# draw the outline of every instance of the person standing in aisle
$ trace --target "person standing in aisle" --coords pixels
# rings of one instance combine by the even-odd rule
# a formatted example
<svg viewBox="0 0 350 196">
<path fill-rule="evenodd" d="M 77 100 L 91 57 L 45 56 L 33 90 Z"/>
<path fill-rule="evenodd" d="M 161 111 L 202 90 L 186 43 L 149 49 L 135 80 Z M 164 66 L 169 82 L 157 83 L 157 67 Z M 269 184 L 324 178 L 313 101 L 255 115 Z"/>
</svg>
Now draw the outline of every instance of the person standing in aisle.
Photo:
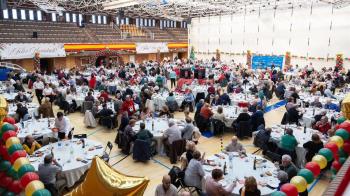
<svg viewBox="0 0 350 196">
<path fill-rule="evenodd" d="M 45 87 L 44 83 L 43 82 L 40 78 L 37 78 L 35 82 L 33 83 L 33 87 L 35 91 L 36 96 L 40 105 L 41 105 L 43 97 L 43 91 Z"/>
</svg>

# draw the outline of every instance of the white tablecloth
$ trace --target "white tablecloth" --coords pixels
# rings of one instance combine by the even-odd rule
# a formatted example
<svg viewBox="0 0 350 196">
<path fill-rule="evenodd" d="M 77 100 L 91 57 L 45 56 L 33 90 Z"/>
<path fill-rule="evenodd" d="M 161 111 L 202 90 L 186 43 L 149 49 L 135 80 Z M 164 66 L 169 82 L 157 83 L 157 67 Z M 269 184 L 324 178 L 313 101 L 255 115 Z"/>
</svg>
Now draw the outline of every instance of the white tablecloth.
<svg viewBox="0 0 350 196">
<path fill-rule="evenodd" d="M 168 93 L 164 93 L 162 94 L 154 94 L 152 97 L 153 103 L 154 101 L 154 106 L 155 110 L 159 110 L 164 106 L 166 105 L 166 98 L 169 96 Z M 175 99 L 178 104 L 179 108 L 180 107 L 184 99 L 184 96 L 179 94 L 175 94 Z"/>
<path fill-rule="evenodd" d="M 57 142 L 43 147 L 36 151 L 43 152 L 44 155 L 40 157 L 33 156 L 29 158 L 30 162 L 37 170 L 40 163 L 43 163 L 44 156 L 51 153 L 51 149 L 53 148 L 54 157 L 63 168 L 62 171 L 63 174 L 66 178 L 68 187 L 72 187 L 79 179 L 88 168 L 90 167 L 91 161 L 95 156 L 99 156 L 103 155 L 104 148 L 101 143 L 91 140 L 85 138 L 85 144 L 86 142 L 85 148 L 82 148 L 83 144 L 78 140 L 70 140 Z M 79 158 L 87 162 L 87 164 L 77 160 Z"/>
<path fill-rule="evenodd" d="M 25 121 L 22 123 L 17 123 L 16 125 L 19 129 L 17 136 L 23 143 L 25 137 L 28 135 L 32 135 L 35 138 L 43 136 L 44 137 L 56 137 L 57 134 L 52 132 L 51 128 L 55 127 L 54 126 L 54 120 L 56 119 L 52 118 L 48 119 L 49 118 L 43 118 L 45 119 L 41 119 L 37 120 L 33 119 L 26 121 Z M 49 120 L 50 122 L 50 127 L 49 129 L 48 122 Z"/>
<path fill-rule="evenodd" d="M 306 149 L 303 148 L 303 144 L 311 140 L 312 134 L 317 133 L 320 137 L 324 144 L 327 140 L 326 136 L 324 135 L 320 132 L 316 130 L 309 128 L 306 129 L 306 133 L 304 133 L 304 127 L 298 127 L 295 125 L 286 125 L 288 126 L 282 125 L 274 125 L 273 127 L 272 125 L 271 139 L 277 143 L 281 140 L 281 138 L 284 134 L 284 130 L 285 128 L 289 128 L 293 129 L 293 134 L 298 142 L 299 143 L 297 147 L 296 148 L 297 160 L 296 162 L 298 167 L 303 167 L 305 163 L 305 161 Z"/>
<path fill-rule="evenodd" d="M 230 93 L 231 105 L 239 105 L 237 104 L 243 102 L 250 103 L 254 100 L 255 100 L 255 96 L 251 94 L 237 93 L 238 94 L 235 93 L 231 94 Z"/>
<path fill-rule="evenodd" d="M 168 123 L 168 119 L 162 118 L 155 118 L 153 119 L 146 119 L 144 122 L 146 126 L 146 129 L 150 131 L 153 135 L 154 139 L 156 140 L 157 144 L 156 151 L 157 149 L 158 154 L 163 155 L 161 156 L 165 155 L 164 146 L 162 140 L 164 131 L 169 128 Z M 140 123 L 144 121 L 137 121 L 133 129 L 135 132 L 136 134 L 140 129 Z M 175 121 L 178 126 L 180 130 L 183 129 L 184 125 L 184 121 L 175 120 Z M 153 120 L 154 128 L 152 128 L 152 127 L 152 122 Z"/>
<path fill-rule="evenodd" d="M 242 108 L 239 107 L 235 105 L 233 106 L 225 106 L 224 104 L 223 108 L 223 112 L 225 115 L 226 121 L 225 123 L 226 127 L 231 127 L 231 126 L 233 122 L 238 116 L 242 111 Z M 213 106 L 215 107 L 212 107 L 214 113 L 217 113 L 217 106 Z"/>
<path fill-rule="evenodd" d="M 278 187 L 279 181 L 276 176 L 277 176 L 277 169 L 273 163 L 261 157 L 262 156 L 248 154 L 247 157 L 242 158 L 238 156 L 238 153 L 231 153 L 231 161 L 228 155 L 222 153 L 218 154 L 224 158 L 220 158 L 216 156 L 212 156 L 206 159 L 213 163 L 217 166 L 203 165 L 203 168 L 206 174 L 206 177 L 211 175 L 212 170 L 217 167 L 223 170 L 224 164 L 226 161 L 227 169 L 227 175 L 225 175 L 223 180 L 219 181 L 224 187 L 229 185 L 235 180 L 237 180 L 237 184 L 233 191 L 232 190 L 233 195 L 239 195 L 239 191 L 244 185 L 244 181 L 245 177 L 253 176 L 257 181 L 259 190 L 261 191 L 261 195 L 268 195 L 275 191 L 275 190 L 265 186 L 267 184 L 272 187 Z M 256 166 L 256 170 L 253 169 L 254 161 L 255 156 L 257 161 Z M 272 175 L 266 175 L 268 171 Z"/>
<path fill-rule="evenodd" d="M 2 96 L 8 101 L 13 101 L 18 94 L 17 92 L 14 92 L 10 93 L 1 93 L 1 97 Z M 31 99 L 32 95 L 28 93 L 24 93 L 25 96 L 29 99 Z"/>
<path fill-rule="evenodd" d="M 304 109 L 303 117 L 303 121 L 307 127 L 311 127 L 312 123 L 315 121 L 314 116 L 317 115 L 321 114 L 322 110 L 324 110 L 326 109 L 316 108 L 304 108 L 303 111 Z M 330 122 L 332 118 L 336 119 L 339 118 L 340 114 L 339 112 L 336 112 L 332 110 L 326 110 L 327 111 L 326 117 L 327 115 L 329 122 Z"/>
<path fill-rule="evenodd" d="M 36 103 L 22 103 L 23 106 L 27 107 L 29 115 L 31 116 L 35 115 L 33 116 L 37 116 L 39 115 L 38 111 L 39 105 Z M 9 104 L 8 107 L 8 115 L 11 116 L 15 116 L 17 108 L 17 105 L 15 104 Z"/>
</svg>

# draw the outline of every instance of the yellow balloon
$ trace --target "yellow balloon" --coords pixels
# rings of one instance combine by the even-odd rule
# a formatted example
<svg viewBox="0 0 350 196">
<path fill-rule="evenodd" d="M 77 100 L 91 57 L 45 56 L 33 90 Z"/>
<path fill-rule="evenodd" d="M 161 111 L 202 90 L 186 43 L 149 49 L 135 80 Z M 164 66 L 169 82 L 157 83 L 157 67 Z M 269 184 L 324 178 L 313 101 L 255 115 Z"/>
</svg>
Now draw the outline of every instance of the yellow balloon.
<svg viewBox="0 0 350 196">
<path fill-rule="evenodd" d="M 330 139 L 330 141 L 336 143 L 336 145 L 339 147 L 337 148 L 341 148 L 343 146 L 344 142 L 344 141 L 341 137 L 336 135 L 337 136 L 332 136 Z"/>
<path fill-rule="evenodd" d="M 305 179 L 303 177 L 299 176 L 294 176 L 290 181 L 291 184 L 295 185 L 298 191 L 299 192 L 303 192 L 305 191 L 307 187 L 307 183 Z"/>
<path fill-rule="evenodd" d="M 13 165 L 13 168 L 16 170 L 14 171 L 18 171 L 21 166 L 26 164 L 30 164 L 29 160 L 25 157 L 21 157 L 17 159 L 16 160 Z"/>
<path fill-rule="evenodd" d="M 312 159 L 312 161 L 317 163 L 320 167 L 320 169 L 324 169 L 327 165 L 327 160 L 324 156 L 320 155 L 315 155 Z"/>
<path fill-rule="evenodd" d="M 6 147 L 7 149 L 14 144 L 20 144 L 21 143 L 19 139 L 20 138 L 15 137 L 11 137 L 7 139 L 6 142 Z"/>
<path fill-rule="evenodd" d="M 32 196 L 33 193 L 37 190 L 43 189 L 45 188 L 43 183 L 42 182 L 38 180 L 33 180 L 35 181 L 32 181 L 28 184 L 27 185 L 25 188 L 25 195 L 28 196 Z"/>
</svg>

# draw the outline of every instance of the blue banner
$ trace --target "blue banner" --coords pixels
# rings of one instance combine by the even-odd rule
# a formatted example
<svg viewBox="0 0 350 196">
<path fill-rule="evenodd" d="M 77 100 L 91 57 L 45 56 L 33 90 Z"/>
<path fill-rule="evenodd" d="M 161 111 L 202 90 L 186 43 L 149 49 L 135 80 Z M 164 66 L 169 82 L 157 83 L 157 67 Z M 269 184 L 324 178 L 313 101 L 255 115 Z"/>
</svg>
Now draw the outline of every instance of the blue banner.
<svg viewBox="0 0 350 196">
<path fill-rule="evenodd" d="M 281 70 L 282 70 L 283 64 L 283 60 L 284 56 L 253 56 L 252 59 L 252 69 L 265 69 L 269 67 L 270 69 L 273 64 L 275 67 L 275 68 L 279 67 L 280 69 Z"/>
</svg>

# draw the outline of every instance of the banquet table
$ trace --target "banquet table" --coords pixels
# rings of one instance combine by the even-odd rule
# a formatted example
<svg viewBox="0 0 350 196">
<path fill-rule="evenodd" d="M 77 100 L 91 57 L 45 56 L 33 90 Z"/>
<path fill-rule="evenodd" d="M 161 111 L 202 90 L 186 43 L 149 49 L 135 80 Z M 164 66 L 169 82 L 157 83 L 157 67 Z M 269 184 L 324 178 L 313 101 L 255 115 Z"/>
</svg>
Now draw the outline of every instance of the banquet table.
<svg viewBox="0 0 350 196">
<path fill-rule="evenodd" d="M 327 136 L 316 130 L 310 128 L 306 128 L 306 132 L 304 134 L 304 127 L 302 127 L 294 125 L 273 125 L 271 128 L 272 130 L 270 139 L 274 142 L 278 144 L 280 142 L 281 138 L 284 134 L 285 127 L 286 128 L 290 128 L 293 130 L 293 134 L 298 142 L 298 146 L 296 148 L 297 160 L 296 162 L 297 166 L 302 168 L 305 164 L 305 160 L 306 150 L 307 149 L 303 148 L 303 144 L 311 140 L 312 134 L 317 133 L 320 137 L 322 142 L 325 143 L 327 142 Z"/>
<path fill-rule="evenodd" d="M 230 152 L 228 155 L 223 153 L 213 155 L 206 160 L 210 163 L 203 165 L 206 177 L 211 176 L 212 169 L 219 168 L 223 169 L 225 162 L 227 167 L 226 172 L 228 173 L 224 177 L 224 179 L 218 182 L 224 187 L 228 186 L 234 181 L 238 182 L 232 192 L 232 195 L 240 195 L 239 190 L 244 186 L 245 178 L 251 176 L 252 176 L 256 179 L 258 184 L 258 188 L 261 192 L 261 195 L 270 195 L 278 187 L 279 183 L 277 176 L 278 171 L 276 167 L 272 162 L 267 160 L 262 157 L 257 155 L 247 154 L 247 156 L 241 156 L 236 152 Z M 253 168 L 255 157 L 256 159 L 256 169 Z M 205 188 L 202 189 L 205 190 Z"/>
<path fill-rule="evenodd" d="M 223 107 L 222 105 L 223 111 L 223 112 L 225 115 L 226 121 L 225 123 L 226 127 L 231 127 L 233 122 L 238 116 L 242 111 L 242 108 L 237 106 L 238 105 L 230 106 L 224 105 Z M 218 106 L 215 106 L 211 108 L 215 114 L 217 111 Z"/>
<path fill-rule="evenodd" d="M 311 127 L 312 124 L 315 120 L 314 116 L 317 115 L 322 114 L 320 113 L 324 110 L 327 112 L 326 115 L 328 118 L 329 122 L 331 122 L 331 119 L 338 119 L 340 117 L 340 113 L 333 110 L 325 110 L 325 109 L 309 107 L 310 108 L 304 108 L 303 111 L 303 120 L 304 124 L 308 127 Z"/>
<path fill-rule="evenodd" d="M 65 177 L 67 181 L 67 186 L 71 187 L 77 182 L 87 169 L 89 169 L 92 159 L 96 156 L 103 156 L 104 148 L 101 143 L 91 140 L 85 138 L 85 148 L 81 140 L 74 139 L 70 140 L 56 142 L 43 147 L 36 151 L 35 155 L 29 157 L 29 161 L 34 167 L 37 171 L 40 163 L 43 163 L 44 157 L 53 151 L 54 157 L 57 161 L 62 167 L 62 173 Z M 42 152 L 42 156 L 38 155 Z"/>
<path fill-rule="evenodd" d="M 38 116 L 39 114 L 38 112 L 39 104 L 35 103 L 22 103 L 23 106 L 27 107 L 29 115 L 33 117 L 34 116 Z M 17 105 L 13 103 L 10 103 L 8 106 L 8 115 L 10 116 L 14 116 L 16 115 Z"/>
<path fill-rule="evenodd" d="M 152 97 L 153 102 L 154 104 L 154 108 L 155 110 L 159 110 L 164 106 L 166 105 L 166 98 L 170 95 L 167 93 L 157 93 L 159 94 L 154 94 Z M 184 96 L 180 94 L 176 93 L 173 95 L 175 95 L 175 99 L 179 107 L 180 107 L 182 102 L 183 102 L 184 98 Z"/>
<path fill-rule="evenodd" d="M 331 102 L 337 105 L 339 105 L 339 103 L 340 99 L 333 99 L 326 97 L 322 96 L 312 95 L 309 93 L 307 93 L 303 92 L 305 93 L 300 93 L 299 96 L 301 101 L 303 102 L 310 103 L 314 102 L 315 98 L 319 98 L 319 101 L 323 104 L 321 105 L 325 105 L 326 104 L 328 99 L 331 99 Z"/>
<path fill-rule="evenodd" d="M 19 94 L 16 92 L 11 92 L 9 93 L 1 93 L 1 97 L 2 96 L 8 101 L 14 101 L 15 97 Z M 29 99 L 33 98 L 32 97 L 32 95 L 26 92 L 26 93 L 23 94 Z"/>
<path fill-rule="evenodd" d="M 170 119 L 164 118 L 149 118 L 144 121 L 141 120 L 136 122 L 135 127 L 134 125 L 133 129 L 136 134 L 140 129 L 140 123 L 143 122 L 145 123 L 146 127 L 146 129 L 150 131 L 153 135 L 153 139 L 157 142 L 156 147 L 156 149 L 159 155 L 164 156 L 165 156 L 164 146 L 162 140 L 164 131 L 169 128 L 168 124 L 168 120 Z M 185 124 L 186 123 L 182 120 L 179 120 L 173 119 L 180 130 L 184 128 Z M 152 127 L 152 121 L 154 125 L 153 129 Z"/>
<path fill-rule="evenodd" d="M 231 105 L 237 105 L 241 107 L 247 107 L 249 104 L 250 103 L 254 100 L 255 100 L 255 96 L 251 94 L 245 93 L 234 93 L 229 95 L 231 100 Z"/>
<path fill-rule="evenodd" d="M 27 135 L 31 135 L 35 138 L 42 137 L 40 136 L 47 137 L 57 137 L 57 134 L 53 132 L 52 132 L 51 128 L 53 128 L 55 119 L 53 118 L 45 118 L 37 120 L 35 119 L 30 119 L 30 120 L 19 123 L 16 124 L 19 130 L 17 136 L 21 141 L 22 143 Z M 50 123 L 50 127 L 49 125 Z"/>
</svg>

